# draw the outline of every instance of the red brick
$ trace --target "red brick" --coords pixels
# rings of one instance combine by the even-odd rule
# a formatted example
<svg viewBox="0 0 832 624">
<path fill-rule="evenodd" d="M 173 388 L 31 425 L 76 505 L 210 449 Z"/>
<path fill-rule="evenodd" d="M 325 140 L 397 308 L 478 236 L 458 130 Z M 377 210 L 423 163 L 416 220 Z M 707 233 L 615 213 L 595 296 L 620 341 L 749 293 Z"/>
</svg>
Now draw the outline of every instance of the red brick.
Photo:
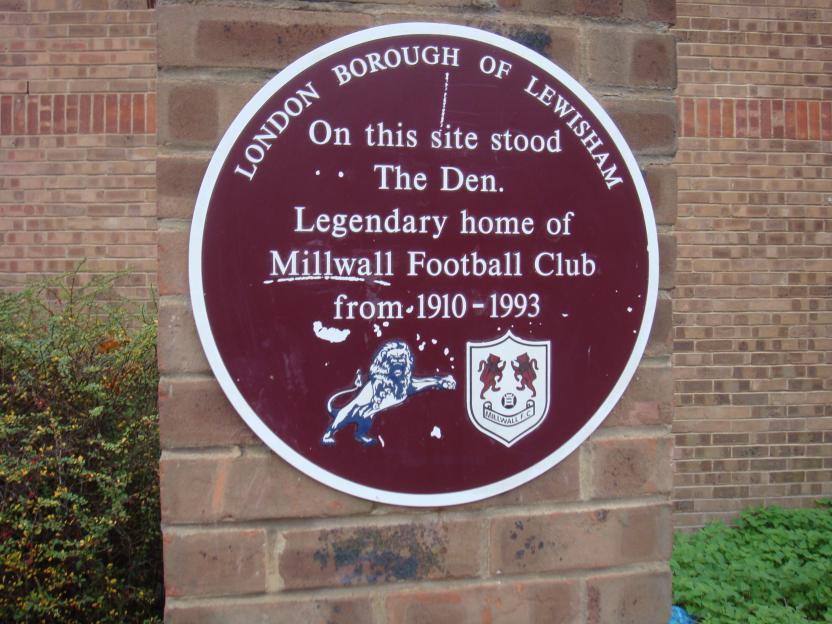
<svg viewBox="0 0 832 624">
<path fill-rule="evenodd" d="M 156 93 L 150 93 L 146 95 L 146 132 L 150 134 L 156 133 L 157 127 L 157 120 L 156 97 Z"/>
<path fill-rule="evenodd" d="M 118 94 L 108 94 L 105 99 L 105 126 L 104 130 L 108 133 L 118 133 Z"/>
<path fill-rule="evenodd" d="M 26 134 L 26 105 L 27 97 L 20 95 L 12 97 L 12 132 L 17 135 L 21 135 Z"/>
<path fill-rule="evenodd" d="M 106 97 L 102 94 L 95 94 L 93 98 L 92 127 L 92 131 L 96 133 L 101 133 L 105 131 L 106 108 Z"/>
<path fill-rule="evenodd" d="M 668 571 L 662 572 L 639 572 L 615 574 L 608 574 L 591 577 L 587 580 L 587 624 L 666 624 L 670 617 L 671 593 L 671 579 Z"/>
<path fill-rule="evenodd" d="M 722 128 L 721 111 L 721 104 L 719 100 L 712 99 L 709 103 L 709 129 L 708 136 L 713 137 L 720 137 Z"/>
<path fill-rule="evenodd" d="M 65 104 L 66 96 L 62 95 L 56 95 L 53 97 L 52 108 L 52 130 L 53 134 L 63 134 L 66 130 L 66 115 Z"/>
<path fill-rule="evenodd" d="M 129 94 L 119 94 L 118 113 L 118 132 L 124 134 L 129 134 L 132 130 L 131 121 L 132 123 L 132 96 Z"/>
<path fill-rule="evenodd" d="M 231 452 L 204 456 L 163 458 L 160 469 L 162 518 L 165 523 L 200 523 L 224 521 L 240 521 L 308 517 L 340 516 L 369 512 L 373 506 L 371 502 L 344 494 L 323 485 L 300 473 L 268 449 L 247 450 L 242 456 Z M 188 414 L 179 414 L 183 419 Z"/>
<path fill-rule="evenodd" d="M 79 107 L 79 127 L 78 129 L 81 134 L 86 134 L 90 132 L 91 128 L 92 102 L 92 95 L 88 94 L 84 94 L 80 96 Z"/>
<path fill-rule="evenodd" d="M 444 522 L 425 518 L 407 524 L 352 526 L 304 530 L 286 530 L 281 537 L 283 545 L 279 556 L 278 572 L 286 588 L 293 589 L 319 587 L 332 587 L 469 577 L 478 574 L 481 545 L 485 538 L 482 523 L 478 521 Z"/>
<path fill-rule="evenodd" d="M 145 132 L 145 113 L 144 109 L 145 103 L 145 94 L 137 94 L 132 95 L 132 132 L 135 134 L 141 134 Z"/>
<path fill-rule="evenodd" d="M 521 515 L 495 518 L 491 521 L 490 544 L 490 570 L 492 574 L 528 574 L 623 565 L 641 562 L 668 559 L 670 554 L 671 532 L 668 505 L 642 507 L 599 509 L 592 511 L 568 512 L 554 512 L 536 515 Z"/>
<path fill-rule="evenodd" d="M 796 134 L 797 139 L 808 139 L 808 103 L 804 100 L 800 100 L 796 102 L 796 123 L 797 127 Z"/>
<path fill-rule="evenodd" d="M 797 123 L 794 100 L 787 100 L 785 103 L 785 138 L 792 139 L 796 138 L 797 134 Z"/>
<path fill-rule="evenodd" d="M 700 137 L 704 137 L 708 136 L 709 125 L 708 118 L 709 108 L 707 100 L 701 99 L 695 99 L 695 120 L 696 132 L 695 136 Z"/>
<path fill-rule="evenodd" d="M 808 119 L 809 131 L 808 138 L 811 139 L 816 140 L 820 139 L 820 102 L 816 101 L 810 101 L 808 104 Z"/>
<path fill-rule="evenodd" d="M 661 494 L 669 493 L 672 486 L 672 470 L 671 466 L 672 438 L 668 436 L 657 437 L 596 439 L 591 441 L 590 448 L 592 463 L 591 498 L 612 498 Z"/>
<path fill-rule="evenodd" d="M 821 124 L 822 128 L 821 139 L 825 141 L 832 139 L 832 102 L 821 102 Z"/>
<path fill-rule="evenodd" d="M 677 113 L 675 105 L 672 101 L 637 99 L 622 99 L 605 100 L 604 106 L 622 132 L 629 145 L 635 152 L 643 154 L 673 154 L 676 148 L 676 119 Z"/>
<path fill-rule="evenodd" d="M 681 101 L 682 105 L 680 114 L 682 127 L 681 130 L 681 136 L 690 137 L 695 136 L 696 130 L 695 101 L 691 98 L 683 98 Z"/>
<path fill-rule="evenodd" d="M 763 138 L 771 138 L 772 134 L 772 125 L 771 100 L 764 100 L 760 102 L 760 136 Z"/>
<path fill-rule="evenodd" d="M 454 623 L 461 624 L 485 622 L 491 624 L 565 624 L 579 621 L 581 614 L 581 594 L 579 582 L 575 580 L 553 580 L 487 584 L 456 589 L 425 591 L 414 591 L 389 595 L 385 602 L 388 624 Z"/>
<path fill-rule="evenodd" d="M 735 136 L 739 138 L 744 138 L 749 136 L 748 117 L 748 102 L 745 100 L 737 100 L 735 108 L 736 113 L 735 122 Z"/>
<path fill-rule="evenodd" d="M 209 604 L 178 602 L 174 605 L 167 604 L 165 610 L 165 621 L 169 624 L 246 624 L 250 623 L 287 624 L 376 624 L 369 598 L 365 597 L 350 598 L 288 599 L 277 596 L 269 596 L 265 598 Z"/>
<path fill-rule="evenodd" d="M 69 134 L 77 134 L 78 130 L 78 98 L 77 94 L 68 94 L 66 97 L 66 132 Z"/>
<path fill-rule="evenodd" d="M 164 557 L 164 575 L 166 595 L 172 597 L 213 596 L 263 592 L 266 588 L 266 571 L 265 554 L 267 541 L 265 531 L 261 529 L 245 529 L 241 530 L 203 531 L 193 533 L 184 533 L 166 530 L 163 537 Z"/>
<path fill-rule="evenodd" d="M 27 122 L 26 133 L 30 135 L 34 135 L 38 133 L 39 129 L 39 118 L 40 116 L 38 98 L 36 97 L 29 97 L 27 103 Z"/>
<path fill-rule="evenodd" d="M 162 299 L 159 304 L 159 333 L 158 356 L 160 373 L 184 373 L 207 372 L 209 367 L 198 337 L 190 306 L 183 302 L 166 299 Z"/>
<path fill-rule="evenodd" d="M 748 101 L 748 136 L 751 137 L 756 138 L 760 137 L 760 103 L 757 99 Z"/>
<path fill-rule="evenodd" d="M 722 109 L 721 113 L 722 121 L 721 136 L 728 138 L 732 138 L 735 136 L 734 123 L 734 101 L 729 99 L 725 100 L 722 100 Z"/>
<path fill-rule="evenodd" d="M 3 95 L 0 99 L 0 134 L 5 135 L 12 135 L 12 96 L 8 95 Z"/>
<path fill-rule="evenodd" d="M 785 125 L 784 102 L 781 100 L 774 100 L 772 103 L 772 136 L 775 138 L 783 138 L 785 135 Z"/>
<path fill-rule="evenodd" d="M 40 107 L 39 130 L 39 134 L 47 134 L 51 133 L 52 123 L 51 124 L 52 114 L 51 112 L 53 104 L 51 96 L 44 95 L 40 97 Z"/>
</svg>

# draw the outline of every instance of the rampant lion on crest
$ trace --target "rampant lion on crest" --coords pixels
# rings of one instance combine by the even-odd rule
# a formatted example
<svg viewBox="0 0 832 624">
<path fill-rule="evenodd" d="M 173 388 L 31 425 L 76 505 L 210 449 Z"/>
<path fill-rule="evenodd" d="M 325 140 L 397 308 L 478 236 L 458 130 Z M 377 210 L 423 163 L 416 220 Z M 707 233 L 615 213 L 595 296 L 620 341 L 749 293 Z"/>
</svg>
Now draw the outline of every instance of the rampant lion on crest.
<svg viewBox="0 0 832 624">
<path fill-rule="evenodd" d="M 451 390 L 456 387 L 456 382 L 452 375 L 434 376 L 418 378 L 413 376 L 414 358 L 411 349 L 404 341 L 394 340 L 385 343 L 377 350 L 369 369 L 369 378 L 364 381 L 360 370 L 357 371 L 354 387 L 332 394 L 327 403 L 327 411 L 333 420 L 321 439 L 323 445 L 333 445 L 337 442 L 334 437 L 336 433 L 347 425 L 355 424 L 354 438 L 367 447 L 376 443 L 376 439 L 368 434 L 375 415 L 382 411 L 402 404 L 411 396 L 419 392 L 432 388 Z M 337 398 L 352 393 L 357 393 L 344 407 L 334 407 Z"/>
</svg>

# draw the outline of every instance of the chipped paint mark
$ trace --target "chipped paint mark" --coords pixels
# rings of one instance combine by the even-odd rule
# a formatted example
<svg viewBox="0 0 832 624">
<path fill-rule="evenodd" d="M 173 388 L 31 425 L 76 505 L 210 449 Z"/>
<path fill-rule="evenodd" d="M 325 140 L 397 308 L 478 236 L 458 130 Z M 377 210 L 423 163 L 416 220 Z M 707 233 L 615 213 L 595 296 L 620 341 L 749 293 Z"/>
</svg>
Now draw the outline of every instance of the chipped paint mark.
<svg viewBox="0 0 832 624">
<path fill-rule="evenodd" d="M 403 526 L 349 529 L 331 529 L 321 531 L 318 538 L 320 546 L 311 556 L 322 570 L 333 567 L 341 584 L 347 586 L 356 584 L 414 580 L 434 577 L 444 572 L 442 558 L 448 547 L 447 529 L 441 525 L 420 526 L 407 525 Z"/>
<path fill-rule="evenodd" d="M 313 321 L 313 331 L 318 338 L 332 343 L 339 343 L 345 341 L 351 331 L 347 329 L 331 328 L 323 326 L 322 321 Z"/>
</svg>

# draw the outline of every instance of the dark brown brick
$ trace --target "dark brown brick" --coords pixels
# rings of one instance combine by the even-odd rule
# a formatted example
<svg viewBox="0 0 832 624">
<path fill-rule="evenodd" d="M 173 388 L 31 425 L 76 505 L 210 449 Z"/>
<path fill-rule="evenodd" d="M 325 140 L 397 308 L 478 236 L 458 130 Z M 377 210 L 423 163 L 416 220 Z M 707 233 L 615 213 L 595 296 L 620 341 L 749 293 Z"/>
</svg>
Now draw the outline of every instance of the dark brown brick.
<svg viewBox="0 0 832 624">
<path fill-rule="evenodd" d="M 275 596 L 270 596 L 265 599 L 259 598 L 255 600 L 238 600 L 216 604 L 190 604 L 182 602 L 166 606 L 165 617 L 166 624 L 299 624 L 372 624 L 376 622 L 369 599 L 365 597 L 357 598 L 340 598 L 297 600 L 289 600 Z"/>
<path fill-rule="evenodd" d="M 666 624 L 670 617 L 671 593 L 671 579 L 668 571 L 601 575 L 589 578 L 587 582 L 587 624 Z"/>
<path fill-rule="evenodd" d="M 167 530 L 163 537 L 164 553 L 164 577 L 167 597 L 231 595 L 266 591 L 266 568 L 265 564 L 266 534 L 262 529 L 207 531 L 184 534 Z"/>
<path fill-rule="evenodd" d="M 223 521 L 244 521 L 317 516 L 339 516 L 369 512 L 373 506 L 371 502 L 344 494 L 321 484 L 302 474 L 269 450 L 248 450 L 242 454 L 231 452 L 206 456 L 174 457 L 163 459 L 160 466 L 162 520 L 167 523 L 199 523 Z"/>
<path fill-rule="evenodd" d="M 159 264 L 158 285 L 159 295 L 185 295 L 188 291 L 188 245 L 189 231 L 182 229 L 160 229 L 158 233 L 158 258 Z"/>
<path fill-rule="evenodd" d="M 626 391 L 604 422 L 603 427 L 621 427 L 666 424 L 670 423 L 672 419 L 673 399 L 673 381 L 671 367 L 648 366 L 642 365 L 637 370 Z"/>
<path fill-rule="evenodd" d="M 178 84 L 169 86 L 165 83 L 160 83 L 160 100 L 162 105 L 160 117 L 159 136 L 161 144 L 169 142 L 188 144 L 197 144 L 207 141 L 214 141 L 219 133 L 218 118 L 218 97 L 216 87 L 206 84 Z"/>
<path fill-rule="evenodd" d="M 552 581 L 533 581 L 518 583 L 488 584 L 466 588 L 429 591 L 416 591 L 390 595 L 386 600 L 387 622 L 391 624 L 463 623 L 485 622 L 491 624 L 562 624 L 577 622 L 580 617 L 580 588 L 577 580 L 556 580 Z"/>
<path fill-rule="evenodd" d="M 622 12 L 622 0 L 575 0 L 576 4 L 576 11 L 580 14 L 595 17 L 615 18 L 620 16 Z"/>
<path fill-rule="evenodd" d="M 657 302 L 652 328 L 645 352 L 645 356 L 658 356 L 671 354 L 672 349 L 672 331 L 673 327 L 672 308 L 672 304 L 671 300 L 660 297 Z"/>
<path fill-rule="evenodd" d="M 658 225 L 673 225 L 677 218 L 677 197 L 678 189 L 676 168 L 669 166 L 650 166 L 645 168 L 644 173 L 645 181 L 650 195 L 656 221 Z"/>
<path fill-rule="evenodd" d="M 621 565 L 638 562 L 668 559 L 670 552 L 671 533 L 669 505 L 643 507 L 600 509 L 582 512 L 556 512 L 543 514 L 503 517 L 492 519 L 490 541 L 491 548 L 490 569 L 492 574 L 537 573 Z"/>
<path fill-rule="evenodd" d="M 480 550 L 484 537 L 483 526 L 479 521 L 439 522 L 425 519 L 408 524 L 350 527 L 312 530 L 290 530 L 282 534 L 284 545 L 279 557 L 278 570 L 286 588 L 336 587 L 341 586 L 468 577 L 475 575 L 479 568 Z"/>
<path fill-rule="evenodd" d="M 497 0 L 497 6 L 504 9 L 544 13 L 571 15 L 575 13 L 575 4 L 576 0 Z"/>
<path fill-rule="evenodd" d="M 676 84 L 675 39 L 674 35 L 655 33 L 635 33 L 615 27 L 603 27 L 590 30 L 588 34 L 588 48 L 587 69 L 589 78 L 596 83 L 619 86 L 642 87 L 659 87 L 672 88 Z"/>
<path fill-rule="evenodd" d="M 618 438 L 593 440 L 590 445 L 592 462 L 591 497 L 600 498 L 653 495 L 669 493 L 672 486 L 672 476 L 671 457 L 673 441 L 669 435 L 660 437 L 630 438 Z"/>
<path fill-rule="evenodd" d="M 575 451 L 558 464 L 524 485 L 515 488 L 501 495 L 466 505 L 463 509 L 475 509 L 514 505 L 531 505 L 567 501 L 575 501 L 580 499 L 580 453 Z"/>
<path fill-rule="evenodd" d="M 525 24 L 507 26 L 493 25 L 488 29 L 524 45 L 550 59 L 571 74 L 577 74 L 580 69 L 580 56 L 577 31 L 573 28 L 557 27 L 530 26 Z M 475 22 L 472 26 L 479 26 Z"/>
<path fill-rule="evenodd" d="M 303 54 L 326 42 L 348 33 L 372 25 L 369 16 L 356 13 L 321 11 L 294 11 L 275 9 L 264 11 L 260 7 L 218 6 L 162 5 L 157 10 L 159 34 L 159 64 L 163 67 L 184 66 L 257 67 L 276 69 L 286 65 Z"/>
<path fill-rule="evenodd" d="M 157 159 L 157 171 L 158 217 L 165 218 L 190 219 L 193 213 L 196 197 L 208 162 L 202 158 L 196 158 L 188 156 L 168 156 L 160 155 Z"/>
<path fill-rule="evenodd" d="M 201 447 L 258 444 L 258 439 L 230 404 L 214 378 L 180 378 L 162 377 L 159 386 L 160 435 L 162 448 Z"/>
<path fill-rule="evenodd" d="M 162 298 L 159 304 L 159 326 L 158 359 L 160 373 L 191 373 L 208 372 L 209 366 L 200 343 L 190 306 L 186 302 Z"/>
<path fill-rule="evenodd" d="M 645 154 L 665 154 L 672 155 L 676 149 L 676 134 L 677 114 L 675 104 L 671 101 L 616 98 L 604 100 L 603 105 L 622 132 L 629 145 L 635 152 Z"/>
</svg>

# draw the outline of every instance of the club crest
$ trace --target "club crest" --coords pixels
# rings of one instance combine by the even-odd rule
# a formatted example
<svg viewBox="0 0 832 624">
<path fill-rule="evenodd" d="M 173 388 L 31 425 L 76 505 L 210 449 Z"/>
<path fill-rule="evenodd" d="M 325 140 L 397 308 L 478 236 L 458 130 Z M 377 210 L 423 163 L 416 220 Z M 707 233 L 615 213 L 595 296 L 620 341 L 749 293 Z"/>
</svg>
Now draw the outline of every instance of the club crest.
<svg viewBox="0 0 832 624">
<path fill-rule="evenodd" d="M 508 447 L 533 431 L 544 421 L 549 409 L 551 342 L 547 341 L 536 341 L 519 339 L 508 330 L 503 336 L 495 340 L 484 342 L 467 342 L 467 406 L 469 417 L 478 430 Z"/>
</svg>

